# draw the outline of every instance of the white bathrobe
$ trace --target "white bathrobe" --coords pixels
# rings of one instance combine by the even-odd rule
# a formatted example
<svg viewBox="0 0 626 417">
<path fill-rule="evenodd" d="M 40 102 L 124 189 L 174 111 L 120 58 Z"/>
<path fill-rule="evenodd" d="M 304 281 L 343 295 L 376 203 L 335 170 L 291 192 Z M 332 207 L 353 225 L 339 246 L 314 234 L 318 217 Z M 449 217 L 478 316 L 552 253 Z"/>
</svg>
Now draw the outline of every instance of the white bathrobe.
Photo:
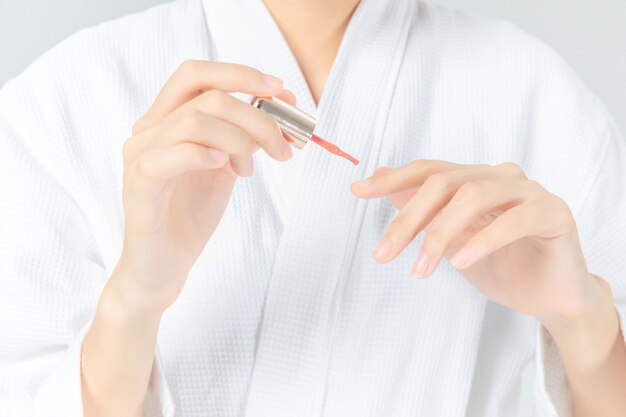
<svg viewBox="0 0 626 417">
<path fill-rule="evenodd" d="M 261 0 L 181 0 L 77 33 L 46 54 L 0 91 L 0 415 L 4 417 L 81 417 L 80 348 L 101 291 L 119 258 L 124 231 L 121 148 L 135 120 L 146 110 L 169 75 L 187 58 L 246 63 L 282 78 L 299 99 L 299 106 L 319 118 L 317 131 L 363 161 L 356 167 L 310 143 L 288 163 L 279 163 L 257 152 L 255 176 L 239 181 L 222 222 L 196 264 L 178 301 L 165 314 L 159 332 L 157 354 L 146 404 L 146 415 L 172 417 L 463 417 L 516 417 L 523 369 L 536 357 L 537 377 L 535 396 L 537 415 L 571 417 L 568 388 L 555 344 L 535 320 L 488 301 L 445 261 L 428 281 L 411 279 L 409 272 L 421 242 L 421 235 L 396 261 L 382 266 L 371 259 L 372 250 L 397 211 L 387 200 L 361 201 L 348 192 L 350 183 L 371 174 L 377 166 L 397 166 L 416 159 L 439 159 L 467 163 L 517 162 L 535 179 L 569 203 L 575 215 L 590 270 L 611 282 L 622 323 L 626 315 L 626 145 L 604 107 L 553 51 L 508 23 L 464 14 L 410 0 L 362 0 L 349 25 L 320 102 L 316 107 L 295 58 Z"/>
</svg>

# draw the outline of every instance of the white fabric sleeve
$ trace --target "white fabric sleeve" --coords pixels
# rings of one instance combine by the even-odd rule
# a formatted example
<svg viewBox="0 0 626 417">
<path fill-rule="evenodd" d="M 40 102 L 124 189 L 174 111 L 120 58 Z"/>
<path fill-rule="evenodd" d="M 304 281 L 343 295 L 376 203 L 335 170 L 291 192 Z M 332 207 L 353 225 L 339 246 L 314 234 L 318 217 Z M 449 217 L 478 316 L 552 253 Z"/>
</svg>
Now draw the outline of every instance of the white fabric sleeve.
<svg viewBox="0 0 626 417">
<path fill-rule="evenodd" d="M 0 380 L 0 416 L 82 416 L 80 381 L 80 352 L 82 341 L 95 307 L 99 291 L 106 278 L 100 257 L 82 213 L 63 184 L 36 159 L 42 156 L 29 151 L 9 125 L 7 110 L 10 104 L 2 100 L 0 118 L 0 260 Z"/>
<path fill-rule="evenodd" d="M 598 137 L 588 139 L 597 141 L 597 145 L 602 151 L 598 152 L 597 173 L 579 213 L 575 213 L 581 240 L 589 271 L 609 282 L 613 292 L 614 303 L 620 319 L 622 334 L 626 335 L 626 257 L 624 251 L 626 247 L 626 142 L 608 115 L 605 124 L 607 128 L 602 132 L 598 132 Z M 537 338 L 535 398 L 538 416 L 572 417 L 571 398 L 566 377 L 558 350 L 553 339 L 545 329 L 541 327 Z"/>
<path fill-rule="evenodd" d="M 82 342 L 92 320 L 100 294 L 108 276 L 98 239 L 84 202 L 93 200 L 98 191 L 81 185 L 82 170 L 91 164 L 73 147 L 84 138 L 75 134 L 67 113 L 67 96 L 63 91 L 72 81 L 46 76 L 62 63 L 48 56 L 46 66 L 40 63 L 21 76 L 5 85 L 0 91 L 0 416 L 23 417 L 82 417 L 80 362 Z M 174 415 L 172 401 L 157 356 L 146 401 L 146 416 L 168 416 Z"/>
</svg>

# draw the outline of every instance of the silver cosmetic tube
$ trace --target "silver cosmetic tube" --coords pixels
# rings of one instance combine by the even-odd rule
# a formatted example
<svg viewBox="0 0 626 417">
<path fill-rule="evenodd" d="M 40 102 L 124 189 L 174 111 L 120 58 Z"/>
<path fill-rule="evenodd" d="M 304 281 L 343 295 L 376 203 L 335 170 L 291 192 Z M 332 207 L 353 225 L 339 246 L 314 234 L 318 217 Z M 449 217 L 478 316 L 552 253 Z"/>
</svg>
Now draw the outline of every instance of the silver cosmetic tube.
<svg viewBox="0 0 626 417">
<path fill-rule="evenodd" d="M 252 97 L 251 104 L 255 107 L 265 112 L 274 118 L 283 132 L 293 139 L 290 144 L 297 148 L 301 148 L 305 146 L 313 135 L 316 124 L 316 120 L 308 114 L 284 101 L 274 97 Z"/>
</svg>

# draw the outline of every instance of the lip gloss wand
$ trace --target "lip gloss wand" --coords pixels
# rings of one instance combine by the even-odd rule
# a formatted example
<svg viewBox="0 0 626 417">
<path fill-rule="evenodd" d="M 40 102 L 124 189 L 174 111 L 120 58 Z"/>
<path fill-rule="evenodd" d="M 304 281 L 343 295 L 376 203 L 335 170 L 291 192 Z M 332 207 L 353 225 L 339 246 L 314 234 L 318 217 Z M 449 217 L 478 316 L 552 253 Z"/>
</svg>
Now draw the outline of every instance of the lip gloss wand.
<svg viewBox="0 0 626 417">
<path fill-rule="evenodd" d="M 311 141 L 322 147 L 331 153 L 344 158 L 356 165 L 360 164 L 358 160 L 342 150 L 337 146 L 314 134 L 314 130 L 316 126 L 316 119 L 299 109 L 275 97 L 253 97 L 251 104 L 255 107 L 267 113 L 275 119 L 283 132 L 291 139 L 290 143 L 297 148 L 301 148 Z"/>
</svg>

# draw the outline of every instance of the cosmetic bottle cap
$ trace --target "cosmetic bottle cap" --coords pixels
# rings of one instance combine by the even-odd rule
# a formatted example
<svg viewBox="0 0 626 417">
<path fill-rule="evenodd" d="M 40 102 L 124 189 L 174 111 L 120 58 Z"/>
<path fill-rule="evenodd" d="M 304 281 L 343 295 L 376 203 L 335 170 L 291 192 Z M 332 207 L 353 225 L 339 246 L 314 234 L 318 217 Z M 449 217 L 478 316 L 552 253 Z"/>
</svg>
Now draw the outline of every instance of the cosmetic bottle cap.
<svg viewBox="0 0 626 417">
<path fill-rule="evenodd" d="M 316 120 L 308 114 L 284 101 L 274 97 L 252 97 L 251 104 L 255 107 L 265 112 L 274 118 L 283 132 L 293 139 L 290 143 L 297 148 L 303 148 L 313 135 L 316 124 Z"/>
</svg>

